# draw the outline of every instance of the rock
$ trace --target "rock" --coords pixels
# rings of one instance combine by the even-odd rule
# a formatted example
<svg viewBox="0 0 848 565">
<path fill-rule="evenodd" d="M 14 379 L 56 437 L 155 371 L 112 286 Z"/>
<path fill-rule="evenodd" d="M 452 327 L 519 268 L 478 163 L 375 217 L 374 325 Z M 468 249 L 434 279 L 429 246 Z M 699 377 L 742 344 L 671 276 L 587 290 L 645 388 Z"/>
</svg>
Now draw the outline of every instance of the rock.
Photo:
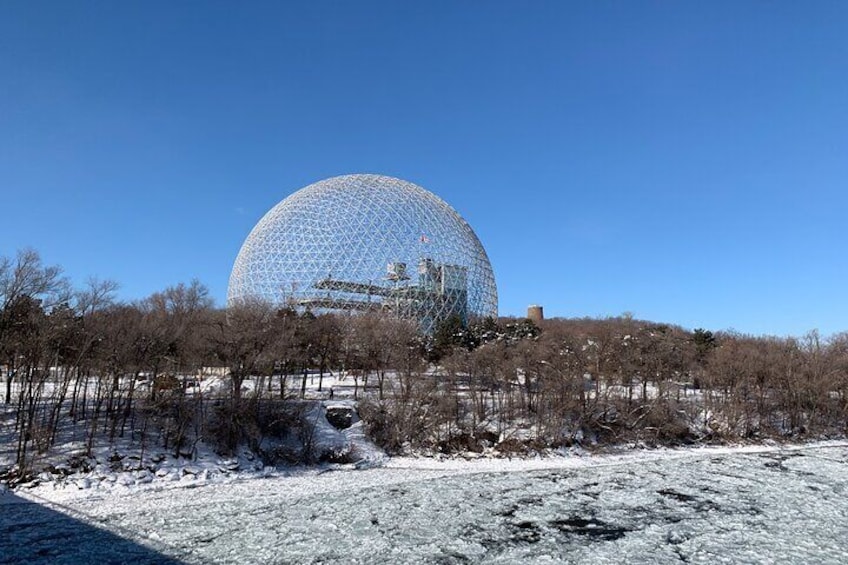
<svg viewBox="0 0 848 565">
<path fill-rule="evenodd" d="M 238 471 L 240 467 L 238 460 L 233 459 L 229 459 L 224 461 L 220 464 L 220 469 L 223 471 Z"/>
<path fill-rule="evenodd" d="M 350 428 L 353 422 L 354 409 L 349 406 L 344 406 L 334 405 L 326 408 L 326 419 L 333 427 L 339 430 Z"/>
</svg>

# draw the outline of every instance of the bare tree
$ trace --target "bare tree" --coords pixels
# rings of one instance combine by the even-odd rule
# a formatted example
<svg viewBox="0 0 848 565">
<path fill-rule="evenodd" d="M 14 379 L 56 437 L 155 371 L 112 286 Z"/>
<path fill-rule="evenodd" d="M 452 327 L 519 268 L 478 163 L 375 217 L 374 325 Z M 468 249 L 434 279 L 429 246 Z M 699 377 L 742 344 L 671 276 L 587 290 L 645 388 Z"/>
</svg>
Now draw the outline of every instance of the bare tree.
<svg viewBox="0 0 848 565">
<path fill-rule="evenodd" d="M 8 346 L 10 334 L 16 331 L 14 325 L 15 308 L 20 308 L 24 300 L 37 300 L 42 309 L 49 310 L 54 305 L 67 300 L 69 296 L 69 283 L 62 275 L 61 269 L 56 266 L 44 266 L 38 253 L 28 248 L 18 252 L 14 259 L 4 257 L 0 258 L 0 352 L 3 363 L 7 366 L 5 404 L 10 404 L 11 398 L 12 383 L 16 373 L 16 353 L 13 348 Z"/>
</svg>

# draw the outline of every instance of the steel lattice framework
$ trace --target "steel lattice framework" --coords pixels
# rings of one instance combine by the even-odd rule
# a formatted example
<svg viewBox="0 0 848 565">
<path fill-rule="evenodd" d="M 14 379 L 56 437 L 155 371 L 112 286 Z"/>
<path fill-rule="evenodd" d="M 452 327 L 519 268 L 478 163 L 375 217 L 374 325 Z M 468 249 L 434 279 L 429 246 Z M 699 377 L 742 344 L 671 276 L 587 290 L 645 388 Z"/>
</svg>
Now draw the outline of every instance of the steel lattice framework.
<svg viewBox="0 0 848 565">
<path fill-rule="evenodd" d="M 432 193 L 412 183 L 382 175 L 358 174 L 330 178 L 305 187 L 282 201 L 267 213 L 252 230 L 239 252 L 229 282 L 228 301 L 231 305 L 251 298 L 313 311 L 386 311 L 401 317 L 419 320 L 423 331 L 431 331 L 439 321 L 455 314 L 464 319 L 497 315 L 497 293 L 493 272 L 485 250 L 468 223 L 450 206 Z"/>
</svg>

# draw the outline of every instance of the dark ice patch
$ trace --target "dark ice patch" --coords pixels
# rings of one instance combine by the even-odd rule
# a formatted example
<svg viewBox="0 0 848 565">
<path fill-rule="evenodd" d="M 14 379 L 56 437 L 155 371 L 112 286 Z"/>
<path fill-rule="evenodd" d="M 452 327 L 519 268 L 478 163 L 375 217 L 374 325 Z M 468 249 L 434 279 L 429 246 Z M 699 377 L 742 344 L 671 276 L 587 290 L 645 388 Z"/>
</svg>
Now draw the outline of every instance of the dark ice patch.
<svg viewBox="0 0 848 565">
<path fill-rule="evenodd" d="M 510 524 L 510 540 L 512 543 L 527 544 L 532 544 L 538 542 L 541 537 L 541 533 L 537 524 L 531 521 L 522 521 Z"/>
<path fill-rule="evenodd" d="M 662 489 L 655 491 L 662 496 L 676 500 L 693 508 L 697 511 L 701 512 L 720 509 L 719 505 L 711 500 L 702 498 L 670 489 Z"/>
<path fill-rule="evenodd" d="M 582 536 L 602 541 L 611 541 L 619 539 L 625 536 L 631 530 L 622 526 L 618 526 L 593 518 L 571 517 L 552 521 L 548 524 L 563 533 Z"/>
</svg>

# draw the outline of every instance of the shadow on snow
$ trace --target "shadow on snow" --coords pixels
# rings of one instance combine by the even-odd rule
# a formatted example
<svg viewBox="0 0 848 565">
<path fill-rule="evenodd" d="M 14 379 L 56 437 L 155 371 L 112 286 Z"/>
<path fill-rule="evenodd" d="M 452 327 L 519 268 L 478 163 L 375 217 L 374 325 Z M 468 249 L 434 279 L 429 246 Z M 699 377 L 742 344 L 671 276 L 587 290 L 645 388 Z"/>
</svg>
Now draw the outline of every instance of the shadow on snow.
<svg viewBox="0 0 848 565">
<path fill-rule="evenodd" d="M 10 492 L 0 495 L 0 563 L 6 564 L 27 563 L 73 564 L 80 563 L 128 563 L 177 565 L 181 562 L 131 540 L 90 524 L 41 504 L 20 497 Z"/>
</svg>

